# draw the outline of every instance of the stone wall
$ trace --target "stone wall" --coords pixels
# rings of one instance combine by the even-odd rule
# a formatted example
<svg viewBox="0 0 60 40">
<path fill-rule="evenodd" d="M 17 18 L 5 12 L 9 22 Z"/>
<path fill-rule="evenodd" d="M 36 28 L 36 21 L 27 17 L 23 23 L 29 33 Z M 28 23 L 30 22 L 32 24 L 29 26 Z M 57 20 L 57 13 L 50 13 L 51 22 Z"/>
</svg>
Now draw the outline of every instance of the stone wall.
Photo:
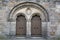
<svg viewBox="0 0 60 40">
<path fill-rule="evenodd" d="M 56 7 L 56 5 L 54 1 L 50 1 L 49 3 L 48 1 L 45 2 L 44 1 L 41 1 L 39 2 L 39 1 L 33 0 L 33 1 L 32 0 L 18 0 L 18 1 L 14 0 L 13 1 L 11 0 L 9 1 L 9 0 L 6 0 L 5 1 L 4 0 L 2 1 L 2 0 L 0 0 L 0 34 L 2 34 L 2 33 L 6 35 L 7 34 L 9 35 L 9 32 L 10 30 L 9 30 L 9 27 L 10 25 L 9 25 L 10 23 L 7 21 L 8 17 L 11 10 L 15 6 L 18 4 L 22 2 L 26 2 L 26 1 L 34 2 L 39 4 L 42 5 L 47 11 L 49 15 L 49 22 L 47 22 L 47 28 L 48 30 L 47 29 L 48 37 L 57 37 L 58 35 L 60 35 L 60 11 L 59 11 L 59 8 Z M 58 10 L 57 12 L 56 10 Z M 44 24 L 44 23 L 43 23 Z M 13 26 L 13 25 L 12 25 Z M 44 25 L 43 26 L 44 26 Z M 12 30 L 12 29 L 11 29 Z"/>
</svg>

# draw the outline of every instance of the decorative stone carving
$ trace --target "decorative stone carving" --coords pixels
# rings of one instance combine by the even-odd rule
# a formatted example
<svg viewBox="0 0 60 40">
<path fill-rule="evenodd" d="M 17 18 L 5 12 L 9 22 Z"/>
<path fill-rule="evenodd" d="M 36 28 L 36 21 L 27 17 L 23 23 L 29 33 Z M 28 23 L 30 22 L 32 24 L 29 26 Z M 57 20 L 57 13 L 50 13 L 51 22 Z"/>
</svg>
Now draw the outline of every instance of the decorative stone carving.
<svg viewBox="0 0 60 40">
<path fill-rule="evenodd" d="M 26 13 L 29 15 L 30 15 L 32 11 L 29 7 L 26 9 Z"/>
<path fill-rule="evenodd" d="M 33 15 L 38 14 L 41 17 L 41 22 L 48 22 L 49 21 L 48 14 L 47 14 L 47 11 L 44 9 L 44 7 L 42 7 L 41 5 L 32 2 L 24 2 L 24 3 L 19 4 L 12 9 L 12 11 L 10 13 L 8 18 L 10 19 L 10 21 L 7 21 L 11 23 L 10 25 L 11 27 L 10 27 L 11 28 L 10 31 L 11 33 L 10 33 L 11 35 L 15 35 L 16 32 L 16 19 L 18 15 L 23 14 L 28 22 L 27 25 L 26 25 L 28 29 L 27 29 L 27 36 L 29 36 L 30 35 L 31 36 L 31 19 Z M 43 35 L 46 36 L 47 33 L 46 33 L 47 31 L 46 28 L 47 28 L 46 23 L 41 25 L 45 25 L 45 27 L 43 27 L 44 29 L 43 31 L 44 31 Z M 28 26 L 30 27 L 28 28 Z M 12 20 L 11 20 L 12 19 Z M 29 30 L 29 31 L 28 31 Z M 44 30 L 45 30 L 45 31 Z"/>
</svg>

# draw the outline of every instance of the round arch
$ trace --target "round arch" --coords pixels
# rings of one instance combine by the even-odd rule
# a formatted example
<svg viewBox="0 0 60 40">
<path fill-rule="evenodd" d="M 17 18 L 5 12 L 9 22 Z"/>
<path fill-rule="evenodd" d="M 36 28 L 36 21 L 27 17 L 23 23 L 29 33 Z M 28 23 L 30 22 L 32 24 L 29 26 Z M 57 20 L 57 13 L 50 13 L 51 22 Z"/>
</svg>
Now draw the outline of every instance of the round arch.
<svg viewBox="0 0 60 40">
<path fill-rule="evenodd" d="M 13 7 L 8 16 L 8 22 L 10 22 L 9 26 L 10 25 L 10 28 L 12 28 L 12 30 L 10 29 L 10 33 L 11 35 L 15 35 L 16 32 L 16 19 L 18 15 L 19 15 L 21 14 L 24 15 L 27 21 L 27 18 L 29 16 L 30 17 L 30 19 L 28 19 L 28 20 L 31 20 L 32 16 L 36 14 L 39 15 L 41 17 L 41 19 L 43 18 L 44 20 L 41 20 L 42 21 L 42 25 L 44 25 L 43 23 L 43 21 L 46 22 L 45 24 L 45 27 L 42 26 L 42 30 L 43 30 L 42 33 L 44 33 L 42 35 L 44 35 L 44 36 L 47 34 L 47 29 L 46 28 L 47 28 L 46 24 L 49 21 L 49 16 L 47 10 L 41 5 L 33 2 L 23 2 L 23 3 L 20 3 L 14 7 Z M 21 12 L 21 9 L 22 9 L 26 7 L 28 8 L 28 7 L 31 8 L 31 7 L 38 10 L 37 11 L 41 11 L 37 13 L 33 13 L 33 14 L 31 14 L 30 16 L 29 15 L 27 16 L 27 14 L 24 13 L 24 11 Z M 42 17 L 42 15 L 44 16 Z M 29 23 L 30 21 L 28 21 Z M 15 29 L 13 30 L 13 28 Z M 44 17 L 44 18 L 43 17 Z M 13 26 L 14 25 L 14 26 Z M 44 30 L 43 29 L 44 29 Z"/>
<path fill-rule="evenodd" d="M 40 16 L 40 14 L 41 13 L 34 13 L 29 17 L 31 17 L 30 20 L 31 20 L 33 16 L 38 15 L 36 16 Z M 42 17 L 40 17 L 40 18 L 41 18 Z"/>
<path fill-rule="evenodd" d="M 20 13 L 16 14 L 16 17 L 14 18 L 17 18 L 17 16 L 22 15 L 23 16 L 26 18 L 26 17 L 24 13 Z M 28 19 L 26 19 L 26 20 L 27 20 Z"/>
<path fill-rule="evenodd" d="M 16 19 L 14 19 L 14 15 L 16 11 L 20 10 L 21 9 L 26 7 L 32 7 L 36 9 L 41 10 L 43 12 L 44 17 L 46 18 L 44 20 L 47 22 L 49 21 L 49 16 L 47 10 L 41 5 L 33 2 L 23 2 L 23 3 L 19 3 L 19 4 L 12 8 L 12 10 L 10 12 L 8 17 L 8 20 L 11 20 L 11 21 Z M 13 19 L 11 20 L 11 19 Z"/>
</svg>

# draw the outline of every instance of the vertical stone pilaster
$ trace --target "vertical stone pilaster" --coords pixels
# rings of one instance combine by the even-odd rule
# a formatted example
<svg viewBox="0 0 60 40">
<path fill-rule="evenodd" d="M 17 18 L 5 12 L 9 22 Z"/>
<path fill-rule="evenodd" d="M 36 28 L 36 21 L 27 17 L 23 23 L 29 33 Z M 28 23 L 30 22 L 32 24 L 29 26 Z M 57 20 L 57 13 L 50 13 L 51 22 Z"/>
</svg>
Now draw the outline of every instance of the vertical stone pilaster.
<svg viewBox="0 0 60 40">
<path fill-rule="evenodd" d="M 31 37 L 31 22 L 29 21 L 27 21 L 27 26 L 26 24 L 27 28 L 26 26 L 27 30 L 26 29 L 27 32 L 26 33 L 27 37 Z"/>
<path fill-rule="evenodd" d="M 47 23 L 49 22 L 42 22 L 42 36 L 45 38 L 47 38 Z"/>
<path fill-rule="evenodd" d="M 10 25 L 10 35 L 16 35 L 16 22 L 11 22 Z"/>
</svg>

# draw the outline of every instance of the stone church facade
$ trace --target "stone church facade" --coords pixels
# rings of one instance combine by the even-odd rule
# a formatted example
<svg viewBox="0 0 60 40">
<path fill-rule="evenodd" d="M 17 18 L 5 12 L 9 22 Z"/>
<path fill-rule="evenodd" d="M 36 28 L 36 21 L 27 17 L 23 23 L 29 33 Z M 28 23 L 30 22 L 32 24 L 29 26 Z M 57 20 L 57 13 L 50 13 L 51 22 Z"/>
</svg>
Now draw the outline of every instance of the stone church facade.
<svg viewBox="0 0 60 40">
<path fill-rule="evenodd" d="M 41 38 L 45 39 L 54 38 L 60 37 L 60 17 L 59 19 L 60 15 L 60 9 L 59 11 L 60 7 L 59 8 L 60 4 L 59 6 L 60 2 L 59 0 L 1 0 L 0 3 L 0 38 L 8 38 L 6 37 L 11 38 Z"/>
</svg>

